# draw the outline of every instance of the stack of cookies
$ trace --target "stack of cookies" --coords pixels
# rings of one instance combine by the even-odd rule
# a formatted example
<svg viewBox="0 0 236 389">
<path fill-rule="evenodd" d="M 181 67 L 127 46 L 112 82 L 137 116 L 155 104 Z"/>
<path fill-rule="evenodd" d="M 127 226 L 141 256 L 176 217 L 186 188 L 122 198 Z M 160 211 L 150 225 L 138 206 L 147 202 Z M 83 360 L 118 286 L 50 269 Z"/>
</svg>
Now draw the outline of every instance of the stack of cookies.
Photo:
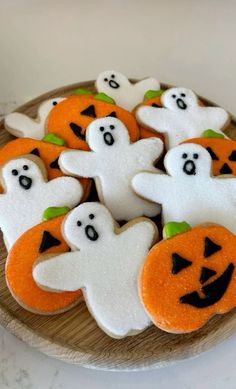
<svg viewBox="0 0 236 389">
<path fill-rule="evenodd" d="M 42 103 L 38 109 L 38 117 L 34 119 L 16 112 L 5 117 L 5 128 L 17 138 L 4 145 L 0 151 L 1 176 L 0 225 L 8 252 L 6 267 L 6 279 L 10 292 L 20 305 L 32 312 L 45 315 L 61 313 L 68 310 L 84 298 L 88 309 L 100 328 L 111 337 L 121 338 L 139 333 L 152 324 L 165 331 L 173 333 L 186 333 L 199 329 L 215 314 L 225 313 L 236 306 L 236 217 L 236 177 L 236 143 L 223 133 L 230 122 L 229 114 L 222 108 L 205 106 L 193 91 L 180 87 L 162 90 L 158 81 L 152 77 L 132 84 L 124 75 L 114 71 L 106 71 L 97 76 L 95 93 L 85 89 L 76 89 L 67 97 L 56 97 Z"/>
</svg>

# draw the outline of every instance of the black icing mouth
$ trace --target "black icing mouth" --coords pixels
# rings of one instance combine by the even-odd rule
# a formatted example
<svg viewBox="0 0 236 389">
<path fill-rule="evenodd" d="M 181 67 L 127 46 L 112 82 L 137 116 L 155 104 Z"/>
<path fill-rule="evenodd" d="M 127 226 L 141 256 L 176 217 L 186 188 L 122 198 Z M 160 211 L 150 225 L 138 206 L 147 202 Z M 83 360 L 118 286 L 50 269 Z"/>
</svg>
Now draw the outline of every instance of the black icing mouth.
<svg viewBox="0 0 236 389">
<path fill-rule="evenodd" d="M 104 141 L 108 146 L 112 146 L 113 145 L 115 141 L 113 136 L 110 132 L 106 132 L 105 134 L 104 132 L 103 139 L 104 137 Z"/>
<path fill-rule="evenodd" d="M 108 83 L 111 88 L 116 89 L 120 87 L 120 85 L 114 80 L 109 80 L 109 83 Z"/>
<path fill-rule="evenodd" d="M 83 135 L 82 130 L 82 128 L 80 126 L 73 122 L 72 121 L 69 125 L 75 136 L 77 136 L 79 139 L 84 140 L 86 139 L 85 134 L 85 132 Z"/>
<path fill-rule="evenodd" d="M 184 99 L 178 98 L 176 101 L 176 103 L 178 107 L 179 108 L 183 110 L 187 109 L 187 105 L 186 104 L 183 100 Z"/>
<path fill-rule="evenodd" d="M 99 236 L 95 228 L 91 225 L 87 225 L 85 228 L 85 233 L 87 238 L 92 241 L 96 241 L 99 237 Z"/>
<path fill-rule="evenodd" d="M 19 178 L 19 182 L 21 187 L 22 187 L 26 190 L 30 189 L 32 185 L 32 179 L 29 177 L 22 175 Z"/>
<path fill-rule="evenodd" d="M 189 160 L 188 160 L 184 163 L 183 170 L 187 175 L 195 175 L 196 173 L 196 166 L 194 162 L 195 161 Z"/>
<path fill-rule="evenodd" d="M 228 288 L 229 284 L 231 280 L 234 269 L 234 266 L 231 262 L 226 269 L 216 280 L 209 284 L 201 288 L 201 290 L 206 297 L 200 297 L 197 291 L 184 295 L 180 298 L 180 302 L 182 303 L 191 305 L 197 308 L 205 308 L 212 305 L 216 303 L 221 299 Z"/>
</svg>

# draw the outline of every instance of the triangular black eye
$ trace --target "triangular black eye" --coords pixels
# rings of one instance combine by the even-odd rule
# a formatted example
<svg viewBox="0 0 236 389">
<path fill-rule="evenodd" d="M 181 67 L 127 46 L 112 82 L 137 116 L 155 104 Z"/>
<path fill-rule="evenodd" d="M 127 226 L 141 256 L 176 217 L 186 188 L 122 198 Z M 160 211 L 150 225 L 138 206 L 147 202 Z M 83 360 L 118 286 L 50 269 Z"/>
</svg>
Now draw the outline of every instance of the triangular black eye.
<svg viewBox="0 0 236 389">
<path fill-rule="evenodd" d="M 224 163 L 220 170 L 220 173 L 223 174 L 231 174 L 232 172 L 232 170 L 227 163 Z"/>
<path fill-rule="evenodd" d="M 177 253 L 173 253 L 172 256 L 172 274 L 177 274 L 182 270 L 187 267 L 189 267 L 192 263 L 192 262 L 182 257 L 178 254 Z"/>
<path fill-rule="evenodd" d="M 211 147 L 207 147 L 206 149 L 209 153 L 213 161 L 214 160 L 219 160 L 219 159 L 212 149 Z"/>
<path fill-rule="evenodd" d="M 89 116 L 89 117 L 96 118 L 96 114 L 94 105 L 91 105 L 79 113 L 82 115 Z"/>
<path fill-rule="evenodd" d="M 116 112 L 114 111 L 109 114 L 105 116 L 107 117 L 112 117 L 117 118 Z"/>
<path fill-rule="evenodd" d="M 84 140 L 85 140 L 85 136 L 86 135 L 82 134 L 81 130 L 82 132 L 82 128 L 80 126 L 73 122 L 72 121 L 69 125 L 75 136 L 77 136 L 79 139 Z"/>
<path fill-rule="evenodd" d="M 202 267 L 201 274 L 199 280 L 201 284 L 205 283 L 208 279 L 216 274 L 216 271 L 213 270 L 205 267 Z"/>
<path fill-rule="evenodd" d="M 157 104 L 156 103 L 152 103 L 151 106 L 154 107 L 158 108 L 161 107 Z"/>
<path fill-rule="evenodd" d="M 236 161 L 236 150 L 233 150 L 229 157 L 227 158 L 231 161 Z"/>
<path fill-rule="evenodd" d="M 221 250 L 222 247 L 219 245 L 213 242 L 210 238 L 206 237 L 205 239 L 204 246 L 204 257 L 206 258 Z"/>
<path fill-rule="evenodd" d="M 35 155 L 39 157 L 40 157 L 40 154 L 38 148 L 35 148 L 29 153 Z"/>
<path fill-rule="evenodd" d="M 59 164 L 58 163 L 59 157 L 55 159 L 55 160 L 50 163 L 50 168 L 55 169 L 59 169 L 60 170 Z"/>
<path fill-rule="evenodd" d="M 51 233 L 47 231 L 44 231 L 43 234 L 42 240 L 40 244 L 39 251 L 41 254 L 50 248 L 55 246 L 59 246 L 61 244 L 60 240 L 59 240 L 51 235 Z"/>
</svg>

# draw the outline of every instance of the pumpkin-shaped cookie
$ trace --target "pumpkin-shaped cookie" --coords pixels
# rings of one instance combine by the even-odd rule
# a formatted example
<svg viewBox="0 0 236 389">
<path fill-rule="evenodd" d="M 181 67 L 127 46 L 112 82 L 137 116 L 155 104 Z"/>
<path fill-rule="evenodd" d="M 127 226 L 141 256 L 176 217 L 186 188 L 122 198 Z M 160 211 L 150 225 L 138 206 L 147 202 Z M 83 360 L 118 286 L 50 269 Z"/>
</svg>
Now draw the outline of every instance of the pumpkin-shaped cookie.
<svg viewBox="0 0 236 389">
<path fill-rule="evenodd" d="M 222 137 L 216 135 L 220 135 L 211 130 L 208 130 L 203 133 L 203 137 L 190 139 L 183 143 L 195 143 L 200 145 L 207 149 L 210 154 L 212 159 L 213 173 L 215 175 L 229 174 L 236 175 L 236 141 Z"/>
<path fill-rule="evenodd" d="M 168 223 L 165 228 L 168 237 L 174 232 L 178 232 L 179 224 L 185 231 L 160 242 L 153 247 L 147 256 L 140 275 L 140 295 L 143 303 L 154 324 L 165 331 L 175 333 L 185 333 L 200 329 L 214 314 L 223 314 L 236 306 L 236 259 L 235 255 L 236 249 L 236 236 L 224 227 L 217 225 L 201 225 L 188 230 L 187 223 Z"/>
<path fill-rule="evenodd" d="M 83 94 L 79 95 L 74 95 L 70 96 L 55 106 L 49 113 L 46 124 L 46 133 L 54 134 L 60 138 L 64 139 L 66 147 L 75 148 L 86 150 L 90 150 L 85 139 L 86 129 L 90 122 L 97 118 L 109 116 L 116 117 L 122 121 L 127 128 L 132 142 L 138 140 L 139 136 L 139 127 L 133 114 L 114 104 L 100 99 L 100 96 L 95 95 L 95 96 L 87 94 Z"/>
<path fill-rule="evenodd" d="M 11 293 L 18 303 L 26 309 L 35 313 L 46 314 L 55 314 L 69 309 L 76 304 L 77 304 L 81 296 L 81 291 L 57 293 L 40 289 L 33 280 L 32 273 L 33 266 L 38 257 L 42 255 L 63 253 L 69 251 L 69 247 L 62 236 L 61 231 L 61 225 L 64 219 L 64 215 L 43 222 L 32 228 L 22 235 L 16 242 L 9 253 L 6 264 L 6 280 Z M 52 214 L 53 210 L 48 209 L 45 215 Z"/>
<path fill-rule="evenodd" d="M 17 157 L 22 155 L 31 154 L 36 155 L 42 159 L 46 167 L 48 175 L 48 179 L 50 180 L 64 175 L 60 168 L 58 164 L 58 160 L 61 152 L 67 150 L 65 147 L 38 140 L 27 138 L 18 138 L 8 143 L 0 149 L 0 165 L 4 164 L 9 160 Z M 84 190 L 82 201 L 84 201 L 88 196 L 90 192 L 91 184 L 91 180 L 80 177 L 79 180 L 83 187 L 83 192 Z"/>
</svg>

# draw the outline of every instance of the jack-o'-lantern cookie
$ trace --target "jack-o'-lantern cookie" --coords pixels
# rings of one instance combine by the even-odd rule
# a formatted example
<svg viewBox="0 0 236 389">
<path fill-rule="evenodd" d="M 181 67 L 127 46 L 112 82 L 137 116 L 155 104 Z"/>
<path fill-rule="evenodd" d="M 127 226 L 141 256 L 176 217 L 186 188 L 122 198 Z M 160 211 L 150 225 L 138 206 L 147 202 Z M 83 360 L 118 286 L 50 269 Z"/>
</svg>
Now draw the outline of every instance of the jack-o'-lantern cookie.
<svg viewBox="0 0 236 389">
<path fill-rule="evenodd" d="M 89 310 L 99 326 L 109 335 L 116 338 L 120 338 L 141 332 L 150 325 L 150 321 L 140 301 L 138 293 L 138 273 L 148 251 L 157 238 L 157 230 L 155 225 L 151 220 L 144 218 L 135 219 L 120 228 L 105 207 L 99 203 L 91 202 L 82 204 L 69 213 L 63 225 L 63 235 L 71 248 L 71 252 L 46 258 L 40 257 L 33 270 L 33 276 L 39 286 L 60 291 L 75 291 L 82 287 L 85 300 Z"/>
<path fill-rule="evenodd" d="M 45 165 L 47 172 L 48 181 L 55 178 L 60 177 L 64 175 L 59 166 L 58 162 L 61 152 L 67 150 L 65 147 L 57 145 L 42 141 L 32 139 L 28 138 L 20 138 L 12 141 L 3 146 L 0 150 L 0 165 L 4 164 L 8 161 L 13 158 L 19 157 L 28 154 L 35 155 L 41 158 Z M 84 201 L 88 196 L 90 191 L 91 185 L 91 180 L 80 177 L 79 180 L 83 188 L 83 196 L 81 201 Z"/>
<path fill-rule="evenodd" d="M 203 131 L 210 128 L 223 135 L 222 131 L 228 124 L 230 120 L 228 113 L 223 109 L 219 107 L 204 107 L 199 104 L 198 98 L 194 92 L 185 88 L 172 88 L 165 91 L 161 96 L 162 108 L 147 106 L 142 106 L 137 109 L 136 113 L 136 117 L 140 124 L 148 127 L 156 131 L 165 135 L 166 147 L 168 149 L 173 147 L 182 142 L 186 139 L 200 136 Z"/>
<path fill-rule="evenodd" d="M 5 126 L 8 131 L 19 137 L 25 137 L 44 140 L 59 145 L 74 148 L 89 150 L 88 146 L 85 140 L 85 135 L 86 129 L 90 122 L 96 118 L 109 116 L 119 118 L 126 126 L 129 132 L 132 141 L 136 141 L 139 137 L 139 127 L 133 114 L 114 104 L 114 101 L 103 93 L 95 95 L 87 94 L 82 89 L 82 93 L 72 95 L 66 98 L 54 99 L 48 101 L 42 104 L 39 109 L 40 125 L 40 132 L 38 128 L 38 120 L 35 121 L 25 115 L 18 113 L 13 113 L 6 116 L 5 121 Z M 37 128 L 33 127 L 33 122 L 37 124 Z M 41 109 L 43 113 L 41 116 Z"/>
<path fill-rule="evenodd" d="M 16 242 L 9 253 L 6 264 L 6 279 L 10 292 L 20 305 L 32 312 L 43 314 L 53 314 L 67 310 L 76 304 L 81 296 L 81 291 L 58 293 L 40 289 L 34 281 L 32 276 L 33 266 L 40 255 L 49 254 L 56 254 L 68 252 L 69 248 L 64 239 L 61 232 L 61 225 L 65 216 L 60 216 L 41 223 L 32 228 L 23 234 Z M 45 213 L 53 212 L 53 210 L 49 209 Z"/>
<path fill-rule="evenodd" d="M 99 99 L 95 96 L 89 95 L 73 95 L 64 100 L 62 103 L 57 105 L 50 113 L 47 119 L 46 128 L 46 132 L 55 134 L 59 137 L 64 139 L 66 147 L 89 150 L 88 144 L 86 142 L 86 129 L 91 122 L 97 118 L 106 117 L 115 117 L 122 121 L 127 128 L 132 141 L 136 141 L 139 137 L 139 127 L 133 114 L 118 106 L 109 102 Z"/>
<path fill-rule="evenodd" d="M 165 228 L 168 239 L 164 239 L 153 247 L 147 256 L 140 274 L 140 295 L 145 308 L 154 324 L 163 330 L 174 333 L 187 333 L 198 329 L 204 325 L 213 315 L 226 313 L 236 306 L 236 259 L 235 255 L 236 249 L 236 235 L 220 225 L 200 225 L 192 229 L 184 222 L 182 223 L 168 223 Z"/>
<path fill-rule="evenodd" d="M 213 174 L 218 175 L 229 174 L 236 175 L 236 141 L 229 139 L 224 138 L 223 135 L 216 133 L 211 130 L 205 130 L 202 137 L 190 139 L 183 143 L 195 143 L 200 145 L 207 149 L 211 157 L 212 161 Z"/>
</svg>

